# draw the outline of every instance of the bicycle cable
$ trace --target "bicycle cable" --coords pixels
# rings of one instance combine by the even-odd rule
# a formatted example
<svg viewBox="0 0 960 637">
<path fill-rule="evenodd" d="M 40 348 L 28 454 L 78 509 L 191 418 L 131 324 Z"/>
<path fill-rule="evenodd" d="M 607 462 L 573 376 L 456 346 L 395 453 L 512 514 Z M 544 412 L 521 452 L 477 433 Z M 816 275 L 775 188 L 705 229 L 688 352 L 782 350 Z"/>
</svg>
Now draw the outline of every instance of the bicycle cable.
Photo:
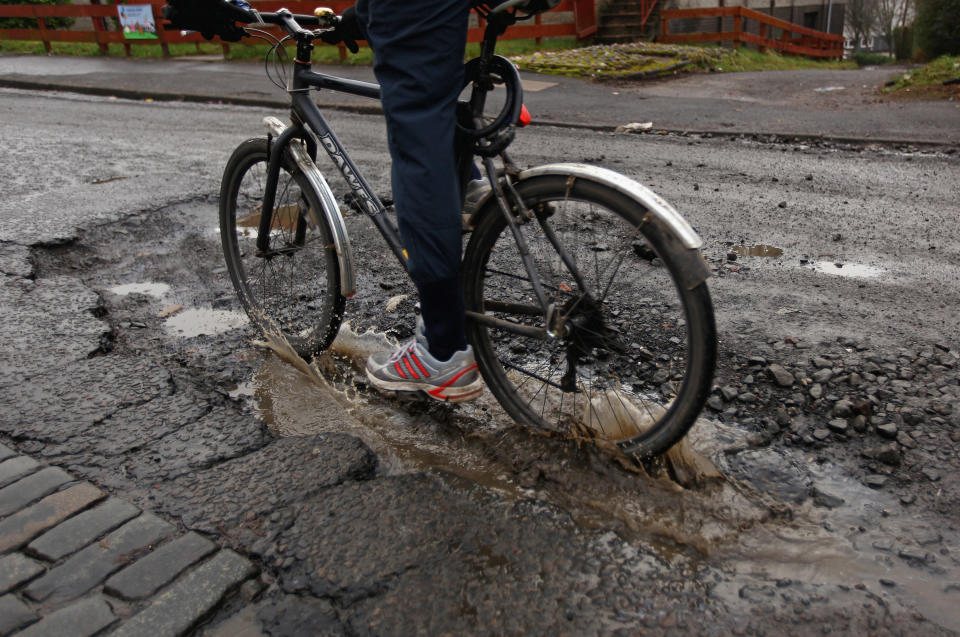
<svg viewBox="0 0 960 637">
<path fill-rule="evenodd" d="M 265 41 L 271 45 L 264 57 L 265 74 L 270 82 L 282 90 L 286 90 L 286 81 L 287 77 L 286 70 L 283 65 L 282 58 L 286 56 L 285 50 L 283 50 L 282 45 L 289 37 L 279 39 L 269 32 L 249 27 L 245 29 L 249 36 Z M 273 59 L 273 71 L 271 71 L 270 59 Z M 279 50 L 283 52 L 281 56 Z"/>
<path fill-rule="evenodd" d="M 286 36 L 278 41 L 273 48 L 274 65 L 279 83 L 275 82 L 285 92 L 288 88 L 287 84 L 289 79 L 288 70 L 290 59 L 284 46 L 285 42 L 294 40 L 291 36 Z"/>
</svg>

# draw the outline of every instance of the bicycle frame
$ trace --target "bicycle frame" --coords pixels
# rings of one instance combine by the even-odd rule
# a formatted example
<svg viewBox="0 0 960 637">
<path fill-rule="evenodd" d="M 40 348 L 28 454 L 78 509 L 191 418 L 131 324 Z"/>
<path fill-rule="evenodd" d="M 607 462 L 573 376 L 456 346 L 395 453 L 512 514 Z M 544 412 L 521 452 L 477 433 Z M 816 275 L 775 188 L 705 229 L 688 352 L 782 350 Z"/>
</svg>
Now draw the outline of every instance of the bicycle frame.
<svg viewBox="0 0 960 637">
<path fill-rule="evenodd" d="M 321 74 L 310 70 L 308 65 L 297 62 L 294 66 L 294 71 L 289 91 L 292 100 L 291 109 L 294 122 L 301 127 L 305 125 L 314 135 L 353 192 L 363 211 L 372 221 L 399 262 L 406 268 L 407 257 L 402 245 L 398 230 L 385 214 L 385 207 L 362 175 L 310 96 L 309 91 L 313 89 L 328 89 L 375 99 L 380 99 L 380 87 L 376 84 Z M 341 286 L 345 296 L 352 296 L 355 290 L 351 259 L 344 258 L 344 251 L 349 250 L 349 242 L 345 240 L 338 250 L 341 268 Z M 298 132 L 295 126 L 291 135 L 285 140 L 277 139 L 277 147 L 282 150 Z M 306 139 L 312 160 L 316 159 L 316 149 L 310 139 Z M 323 178 L 314 164 L 312 171 L 314 180 Z M 344 227 L 341 219 L 333 221 L 335 226 Z M 325 180 L 319 190 L 329 192 Z M 334 199 L 333 209 L 339 217 L 338 207 Z"/>
<path fill-rule="evenodd" d="M 310 69 L 312 38 L 310 32 L 295 29 L 296 23 L 290 15 L 278 14 L 290 33 L 306 37 L 297 37 L 297 54 L 289 87 L 293 125 L 285 130 L 278 119 L 266 124 L 276 139 L 272 144 L 263 210 L 273 210 L 273 194 L 278 178 L 284 150 L 289 149 L 302 172 L 320 196 L 328 224 L 331 229 L 340 269 L 341 288 L 344 296 L 349 297 L 356 293 L 351 250 L 344 223 L 335 197 L 315 164 L 317 144 L 304 128 L 309 129 L 334 163 L 363 209 L 387 243 L 391 251 L 406 271 L 408 257 L 397 228 L 385 214 L 385 207 L 361 174 L 309 95 L 311 89 L 327 89 L 379 100 L 381 93 L 379 85 L 315 72 Z M 549 302 L 511 208 L 510 199 L 516 201 L 520 215 L 532 220 L 535 216 L 525 208 L 508 180 L 500 184 L 491 155 L 498 154 L 509 164 L 504 149 L 512 139 L 511 129 L 501 145 L 482 153 L 484 166 L 493 188 L 493 194 L 510 227 L 545 323 L 545 328 L 536 330 L 539 337 L 556 336 L 553 326 L 555 306 Z M 514 21 L 511 16 L 502 15 L 488 20 L 478 63 L 477 77 L 484 77 L 494 59 L 496 39 Z M 473 139 L 458 144 L 457 160 L 461 186 L 466 185 L 473 156 Z M 475 84 L 469 104 L 471 117 L 478 129 L 484 128 L 479 115 L 483 110 L 488 89 Z M 257 248 L 264 254 L 269 253 L 270 215 L 262 215 Z M 497 323 L 499 327 L 522 333 L 530 333 L 530 328 L 502 321 L 476 313 L 470 313 L 472 320 Z M 301 139 L 307 147 L 290 143 L 295 139 Z M 517 102 L 513 115 L 515 119 L 521 105 Z M 297 241 L 302 240 L 302 233 L 298 230 Z M 567 266 L 576 268 L 566 257 Z M 520 78 L 513 77 L 518 87 Z"/>
</svg>

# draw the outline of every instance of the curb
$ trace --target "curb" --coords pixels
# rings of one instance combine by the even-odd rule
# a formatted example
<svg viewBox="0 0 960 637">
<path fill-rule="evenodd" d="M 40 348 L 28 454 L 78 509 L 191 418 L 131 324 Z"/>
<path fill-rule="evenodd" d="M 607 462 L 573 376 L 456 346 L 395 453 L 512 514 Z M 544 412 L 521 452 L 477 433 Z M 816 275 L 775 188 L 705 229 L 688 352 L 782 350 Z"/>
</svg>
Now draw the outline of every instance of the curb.
<svg viewBox="0 0 960 637">
<path fill-rule="evenodd" d="M 244 602 L 261 589 L 258 567 L 247 558 L 203 536 L 172 523 L 67 472 L 20 453 L 0 442 L 0 545 L 0 635 L 22 630 L 24 635 L 94 634 L 110 628 L 113 635 L 153 635 L 171 637 L 186 634 L 199 623 L 238 597 Z"/>
<path fill-rule="evenodd" d="M 148 99 L 156 101 L 230 105 L 254 107 L 286 108 L 290 105 L 286 100 L 231 97 L 184 93 L 173 93 L 62 84 L 0 78 L 0 87 L 27 90 L 55 91 L 141 101 Z M 817 134 L 750 131 L 724 131 L 658 128 L 641 134 L 646 135 L 666 134 L 684 136 L 708 136 L 716 138 L 733 139 L 748 137 L 766 137 L 771 139 L 757 141 L 771 143 L 821 142 L 861 146 L 910 146 L 934 149 L 957 149 L 957 143 L 904 139 L 852 137 Z M 531 126 L 589 130 L 599 132 L 615 132 L 617 125 L 592 124 L 552 120 L 538 120 L 531 122 Z M 317 102 L 324 108 L 337 111 L 368 115 L 382 115 L 382 108 L 376 105 L 330 102 Z"/>
</svg>

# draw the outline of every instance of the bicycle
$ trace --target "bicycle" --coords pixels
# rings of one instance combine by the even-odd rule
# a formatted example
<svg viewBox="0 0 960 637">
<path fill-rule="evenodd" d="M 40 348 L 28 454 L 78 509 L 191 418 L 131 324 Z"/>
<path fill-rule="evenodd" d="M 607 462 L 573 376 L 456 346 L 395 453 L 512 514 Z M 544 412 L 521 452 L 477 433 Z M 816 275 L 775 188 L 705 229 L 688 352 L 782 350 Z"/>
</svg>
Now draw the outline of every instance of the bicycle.
<svg viewBox="0 0 960 637">
<path fill-rule="evenodd" d="M 509 0 L 499 5 L 477 0 L 472 6 L 486 22 L 480 56 L 466 63 L 468 99 L 459 104 L 457 139 L 461 187 L 467 184 L 475 157 L 480 159 L 493 189 L 464 225 L 471 232 L 462 260 L 462 280 L 467 309 L 468 336 L 484 381 L 502 407 L 517 422 L 548 430 L 605 437 L 639 461 L 661 453 L 680 440 L 692 425 L 710 392 L 716 352 L 713 309 L 706 283 L 710 272 L 700 252 L 701 240 L 683 218 L 659 196 L 633 180 L 603 167 L 558 163 L 521 170 L 506 154 L 522 111 L 522 86 L 515 66 L 494 53 L 497 38 L 511 25 L 557 4 L 555 0 Z M 325 9 L 313 16 L 295 15 L 284 9 L 273 13 L 235 12 L 229 18 L 247 24 L 244 33 L 262 36 L 251 24 L 278 25 L 288 35 L 277 40 L 266 59 L 279 60 L 285 40 L 294 40 L 297 52 L 289 84 L 292 124 L 266 117 L 267 137 L 244 141 L 230 156 L 222 180 L 219 215 L 223 250 L 232 282 L 251 321 L 260 331 L 281 333 L 303 357 L 314 356 L 331 345 L 341 324 L 347 299 L 356 292 L 354 260 L 340 205 L 315 162 L 319 148 L 327 153 L 349 186 L 354 206 L 370 219 L 402 266 L 407 257 L 384 201 L 377 197 L 310 98 L 310 89 L 326 89 L 379 99 L 378 85 L 314 72 L 309 65 L 314 42 L 340 19 Z M 507 93 L 498 112 L 486 114 L 487 94 L 502 87 Z"/>
</svg>

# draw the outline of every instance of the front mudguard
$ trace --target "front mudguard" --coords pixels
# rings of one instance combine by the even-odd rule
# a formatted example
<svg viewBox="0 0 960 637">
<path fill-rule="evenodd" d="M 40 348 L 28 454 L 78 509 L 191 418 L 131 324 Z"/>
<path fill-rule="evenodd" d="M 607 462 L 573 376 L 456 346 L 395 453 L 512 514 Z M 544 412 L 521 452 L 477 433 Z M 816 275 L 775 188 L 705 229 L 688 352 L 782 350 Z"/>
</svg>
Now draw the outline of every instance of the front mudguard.
<svg viewBox="0 0 960 637">
<path fill-rule="evenodd" d="M 640 226 L 645 235 L 656 237 L 663 256 L 669 255 L 671 263 L 680 272 L 682 284 L 690 290 L 701 284 L 710 276 L 710 270 L 700 252 L 703 241 L 684 218 L 666 201 L 647 187 L 619 173 L 605 168 L 577 163 L 556 163 L 531 168 L 520 172 L 513 186 L 522 193 L 524 183 L 547 177 L 551 178 L 565 177 L 568 191 L 572 191 L 577 180 L 583 180 L 612 190 L 631 201 L 644 211 Z M 503 214 L 491 192 L 466 223 L 469 228 L 477 228 L 486 214 Z"/>
</svg>

